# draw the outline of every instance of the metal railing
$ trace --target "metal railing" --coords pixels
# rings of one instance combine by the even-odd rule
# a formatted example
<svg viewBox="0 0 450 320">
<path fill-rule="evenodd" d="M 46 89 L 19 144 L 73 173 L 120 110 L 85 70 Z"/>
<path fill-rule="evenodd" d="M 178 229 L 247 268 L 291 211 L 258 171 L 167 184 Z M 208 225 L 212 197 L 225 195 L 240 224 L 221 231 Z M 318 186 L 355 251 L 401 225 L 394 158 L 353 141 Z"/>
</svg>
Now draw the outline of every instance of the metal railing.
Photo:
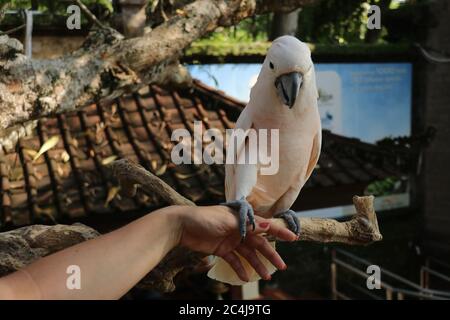
<svg viewBox="0 0 450 320">
<path fill-rule="evenodd" d="M 446 275 L 441 271 L 436 270 L 439 269 L 445 269 L 450 275 L 450 265 L 437 259 L 433 258 L 427 258 L 425 265 L 421 267 L 420 272 L 420 286 L 427 289 L 431 289 L 432 283 L 435 284 L 431 280 L 434 278 L 439 280 L 441 283 L 444 282 L 444 286 L 446 285 L 450 289 L 450 276 Z"/>
<path fill-rule="evenodd" d="M 363 286 L 358 286 L 344 277 L 340 282 L 345 284 L 346 288 L 363 295 L 369 299 L 402 300 L 408 299 L 435 300 L 450 300 L 450 292 L 439 290 L 434 290 L 415 283 L 386 269 L 380 268 L 380 279 L 376 282 L 380 289 L 376 290 L 371 290 Z M 331 267 L 331 291 L 333 300 L 342 299 L 348 300 L 352 297 L 338 286 L 338 268 L 349 273 L 349 275 L 364 279 L 365 281 L 369 275 L 365 271 L 367 267 L 373 264 L 368 261 L 354 255 L 341 249 L 334 249 L 332 252 Z M 427 274 L 441 277 L 450 278 L 427 267 L 425 267 L 423 272 L 427 272 Z"/>
</svg>

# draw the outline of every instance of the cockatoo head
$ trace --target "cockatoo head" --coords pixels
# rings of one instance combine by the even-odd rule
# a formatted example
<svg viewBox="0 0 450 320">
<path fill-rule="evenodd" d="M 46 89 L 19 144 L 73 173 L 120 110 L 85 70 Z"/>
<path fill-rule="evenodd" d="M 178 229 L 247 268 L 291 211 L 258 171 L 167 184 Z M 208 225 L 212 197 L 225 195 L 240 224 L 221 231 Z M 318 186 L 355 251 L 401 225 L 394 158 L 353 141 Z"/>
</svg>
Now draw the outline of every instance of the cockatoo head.
<svg viewBox="0 0 450 320">
<path fill-rule="evenodd" d="M 283 105 L 287 105 L 290 109 L 293 107 L 302 87 L 305 77 L 312 69 L 311 53 L 309 47 L 304 43 L 292 36 L 283 36 L 274 40 L 268 51 L 266 58 L 263 64 L 264 74 L 269 77 L 273 82 L 276 93 Z"/>
</svg>

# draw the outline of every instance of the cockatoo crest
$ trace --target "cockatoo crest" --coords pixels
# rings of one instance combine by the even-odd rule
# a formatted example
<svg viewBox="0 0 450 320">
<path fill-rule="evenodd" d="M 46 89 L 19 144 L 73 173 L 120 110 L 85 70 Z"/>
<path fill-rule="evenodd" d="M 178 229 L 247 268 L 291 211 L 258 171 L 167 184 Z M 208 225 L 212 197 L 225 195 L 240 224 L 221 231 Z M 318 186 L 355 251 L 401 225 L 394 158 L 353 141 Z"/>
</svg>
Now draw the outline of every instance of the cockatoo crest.
<svg viewBox="0 0 450 320">
<path fill-rule="evenodd" d="M 312 67 L 311 52 L 307 44 L 292 36 L 283 36 L 274 40 L 266 56 L 262 69 L 270 72 L 264 72 L 271 76 L 273 80 L 281 75 L 293 72 L 298 72 L 304 76 L 310 69 Z"/>
<path fill-rule="evenodd" d="M 293 108 L 302 92 L 303 83 L 310 82 L 308 88 L 313 91 L 315 90 L 315 79 L 313 73 L 313 63 L 311 57 L 311 51 L 307 45 L 293 36 L 283 36 L 275 39 L 268 51 L 261 70 L 254 88 L 261 87 L 257 90 L 252 90 L 251 99 L 254 91 L 262 92 L 267 90 L 283 105 Z"/>
</svg>

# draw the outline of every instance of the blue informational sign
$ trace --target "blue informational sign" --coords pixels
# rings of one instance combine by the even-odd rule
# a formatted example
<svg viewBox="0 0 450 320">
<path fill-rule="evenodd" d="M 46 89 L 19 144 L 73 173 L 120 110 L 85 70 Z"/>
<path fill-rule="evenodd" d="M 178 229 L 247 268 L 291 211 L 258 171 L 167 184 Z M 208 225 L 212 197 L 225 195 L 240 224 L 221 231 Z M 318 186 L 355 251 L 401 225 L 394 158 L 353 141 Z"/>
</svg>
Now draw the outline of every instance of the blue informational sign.
<svg viewBox="0 0 450 320">
<path fill-rule="evenodd" d="M 316 78 L 319 94 L 319 109 L 322 121 L 322 127 L 340 135 L 357 138 L 363 141 L 373 143 L 383 138 L 410 135 L 411 127 L 412 65 L 408 63 L 315 63 Z M 250 88 L 254 85 L 261 67 L 261 64 L 213 64 L 211 65 L 194 65 L 189 67 L 191 74 L 196 78 L 223 91 L 227 94 L 245 102 L 249 99 Z M 377 211 L 389 210 L 409 206 L 409 191 L 400 189 L 389 194 L 376 197 L 374 206 Z M 354 206 L 344 206 L 318 209 L 302 212 L 302 215 L 314 217 L 334 217 L 347 216 L 354 213 Z"/>
<path fill-rule="evenodd" d="M 410 135 L 411 127 L 411 101 L 412 79 L 412 65 L 408 63 L 315 63 L 319 96 L 319 108 L 321 115 L 323 128 L 328 129 L 335 133 L 351 137 L 355 137 L 367 142 L 373 142 L 389 136 L 399 136 Z M 213 64 L 209 65 L 194 65 L 189 67 L 192 75 L 211 86 L 215 87 L 242 101 L 248 101 L 250 90 L 255 82 L 261 66 L 260 64 Z"/>
</svg>

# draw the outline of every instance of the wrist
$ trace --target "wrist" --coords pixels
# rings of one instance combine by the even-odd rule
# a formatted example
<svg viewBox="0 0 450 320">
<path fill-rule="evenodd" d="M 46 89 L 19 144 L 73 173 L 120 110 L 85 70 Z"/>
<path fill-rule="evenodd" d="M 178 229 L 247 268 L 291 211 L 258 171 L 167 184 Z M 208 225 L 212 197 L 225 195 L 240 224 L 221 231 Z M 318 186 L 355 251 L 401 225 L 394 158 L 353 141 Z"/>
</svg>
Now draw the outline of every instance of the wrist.
<svg viewBox="0 0 450 320">
<path fill-rule="evenodd" d="M 168 225 L 170 225 L 170 233 L 172 236 L 170 241 L 172 249 L 173 248 L 180 245 L 183 233 L 185 221 L 186 214 L 186 210 L 185 206 L 179 206 L 175 205 L 165 208 L 169 211 L 164 215 L 166 216 Z"/>
</svg>

